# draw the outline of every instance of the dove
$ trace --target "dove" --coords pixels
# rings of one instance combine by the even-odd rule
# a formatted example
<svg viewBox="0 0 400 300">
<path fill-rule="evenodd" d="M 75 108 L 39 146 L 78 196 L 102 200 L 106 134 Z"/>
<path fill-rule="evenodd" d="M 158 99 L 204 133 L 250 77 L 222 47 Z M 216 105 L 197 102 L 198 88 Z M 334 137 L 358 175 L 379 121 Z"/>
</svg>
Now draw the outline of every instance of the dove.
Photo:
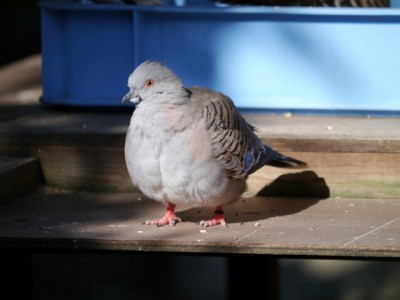
<svg viewBox="0 0 400 300">
<path fill-rule="evenodd" d="M 182 208 L 205 207 L 216 207 L 215 214 L 212 219 L 200 221 L 201 226 L 227 225 L 222 206 L 238 201 L 245 190 L 247 177 L 265 165 L 298 168 L 306 167 L 306 163 L 284 155 L 263 144 L 255 132 L 255 128 L 246 122 L 230 98 L 222 93 L 201 87 L 186 88 L 180 78 L 162 63 L 154 61 L 145 61 L 132 72 L 128 79 L 129 92 L 123 97 L 122 102 L 133 102 L 135 106 L 126 135 L 125 146 L 125 159 L 128 172 L 133 184 L 139 188 L 144 195 L 167 206 L 165 215 L 158 219 L 145 221 L 144 224 L 161 226 L 166 225 L 174 225 L 182 220 L 177 216 L 175 210 L 177 206 Z"/>
</svg>

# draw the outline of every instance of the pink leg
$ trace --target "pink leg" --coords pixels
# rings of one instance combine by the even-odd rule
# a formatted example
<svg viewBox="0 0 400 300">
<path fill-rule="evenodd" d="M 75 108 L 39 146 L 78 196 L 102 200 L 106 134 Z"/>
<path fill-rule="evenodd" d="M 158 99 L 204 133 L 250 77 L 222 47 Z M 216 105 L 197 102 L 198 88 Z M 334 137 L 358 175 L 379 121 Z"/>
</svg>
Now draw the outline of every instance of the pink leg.
<svg viewBox="0 0 400 300">
<path fill-rule="evenodd" d="M 142 224 L 149 225 L 157 225 L 158 227 L 163 226 L 168 224 L 170 225 L 174 225 L 178 222 L 182 222 L 181 218 L 177 217 L 175 213 L 175 209 L 176 205 L 172 203 L 169 203 L 167 207 L 167 210 L 164 216 L 165 217 L 159 218 L 161 219 L 149 220 L 146 221 Z"/>
<path fill-rule="evenodd" d="M 200 225 L 205 227 L 214 226 L 220 224 L 224 226 L 227 226 L 227 224 L 224 217 L 224 213 L 222 209 L 222 206 L 217 206 L 215 211 L 215 215 L 213 219 L 209 220 L 204 220 L 200 222 Z"/>
</svg>

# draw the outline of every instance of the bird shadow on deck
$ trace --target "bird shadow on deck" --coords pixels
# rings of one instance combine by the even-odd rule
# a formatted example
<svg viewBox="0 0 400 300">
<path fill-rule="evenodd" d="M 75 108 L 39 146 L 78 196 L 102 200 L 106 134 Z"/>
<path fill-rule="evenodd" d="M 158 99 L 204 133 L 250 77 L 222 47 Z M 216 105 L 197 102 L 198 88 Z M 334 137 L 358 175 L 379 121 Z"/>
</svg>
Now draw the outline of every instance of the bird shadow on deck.
<svg viewBox="0 0 400 300">
<path fill-rule="evenodd" d="M 254 222 L 278 216 L 282 216 L 294 214 L 302 211 L 316 204 L 320 201 L 329 198 L 330 194 L 330 190 L 324 178 L 320 177 L 313 171 L 306 170 L 302 172 L 285 174 L 280 176 L 260 190 L 255 197 L 243 198 L 235 204 L 224 206 L 226 220 L 228 223 L 235 223 Z M 183 211 L 178 214 L 185 222 L 197 222 L 212 217 L 213 213 L 213 208 L 195 208 Z"/>
</svg>

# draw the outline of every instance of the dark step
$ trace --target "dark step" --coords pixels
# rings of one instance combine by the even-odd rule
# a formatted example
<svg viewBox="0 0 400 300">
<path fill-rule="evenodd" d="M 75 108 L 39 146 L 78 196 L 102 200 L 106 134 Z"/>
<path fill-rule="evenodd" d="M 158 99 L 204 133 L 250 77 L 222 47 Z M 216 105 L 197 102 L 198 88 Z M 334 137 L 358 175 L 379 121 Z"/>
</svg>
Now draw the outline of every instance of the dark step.
<svg viewBox="0 0 400 300">
<path fill-rule="evenodd" d="M 42 175 L 39 160 L 36 158 L 22 158 L 4 157 L 0 157 L 0 205 L 4 205 L 18 198 L 29 194 L 36 190 L 42 181 Z"/>
</svg>

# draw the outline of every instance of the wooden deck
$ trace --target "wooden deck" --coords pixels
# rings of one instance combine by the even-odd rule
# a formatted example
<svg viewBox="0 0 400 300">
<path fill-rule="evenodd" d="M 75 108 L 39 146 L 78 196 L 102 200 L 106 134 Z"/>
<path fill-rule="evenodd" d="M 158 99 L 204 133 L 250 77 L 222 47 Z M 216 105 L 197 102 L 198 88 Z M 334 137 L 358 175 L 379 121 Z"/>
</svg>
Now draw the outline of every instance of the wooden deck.
<svg viewBox="0 0 400 300">
<path fill-rule="evenodd" d="M 6 249 L 33 249 L 37 251 L 60 250 L 104 250 L 234 254 L 264 254 L 294 256 L 400 258 L 400 119 L 380 118 L 351 118 L 294 116 L 289 118 L 269 115 L 244 115 L 257 129 L 264 142 L 281 151 L 308 162 L 309 169 L 302 171 L 284 170 L 266 167 L 249 178 L 249 188 L 241 202 L 224 208 L 230 227 L 203 228 L 196 224 L 199 220 L 212 216 L 213 209 L 194 209 L 178 212 L 185 222 L 160 228 L 142 225 L 143 220 L 162 216 L 164 207 L 140 194 L 131 184 L 125 168 L 123 153 L 124 137 L 130 117 L 130 113 L 81 112 L 57 109 L 48 109 L 35 105 L 18 107 L 6 106 L 0 107 L 0 156 L 7 157 L 0 160 L 0 178 L 9 178 L 10 160 L 23 157 L 39 158 L 40 168 L 34 163 L 28 168 L 35 174 L 37 191 L 26 190 L 25 197 L 15 193 L 14 199 L 5 201 L 0 209 L 0 247 Z M 21 176 L 10 180 L 18 188 L 31 175 L 25 170 Z"/>
<path fill-rule="evenodd" d="M 121 193 L 83 193 L 43 191 L 16 201 L 0 210 L 0 247 L 40 250 L 105 250 L 167 252 L 213 254 L 256 254 L 350 257 L 400 257 L 400 204 L 398 200 L 386 199 L 373 200 L 369 199 L 329 199 L 257 197 L 247 198 L 234 205 L 227 206 L 225 210 L 229 227 L 218 226 L 205 229 L 196 223 L 203 219 L 212 216 L 213 209 L 191 209 L 177 213 L 184 221 L 174 226 L 167 226 L 159 228 L 141 224 L 146 219 L 161 216 L 164 212 L 164 207 L 145 198 L 141 194 Z"/>
</svg>

